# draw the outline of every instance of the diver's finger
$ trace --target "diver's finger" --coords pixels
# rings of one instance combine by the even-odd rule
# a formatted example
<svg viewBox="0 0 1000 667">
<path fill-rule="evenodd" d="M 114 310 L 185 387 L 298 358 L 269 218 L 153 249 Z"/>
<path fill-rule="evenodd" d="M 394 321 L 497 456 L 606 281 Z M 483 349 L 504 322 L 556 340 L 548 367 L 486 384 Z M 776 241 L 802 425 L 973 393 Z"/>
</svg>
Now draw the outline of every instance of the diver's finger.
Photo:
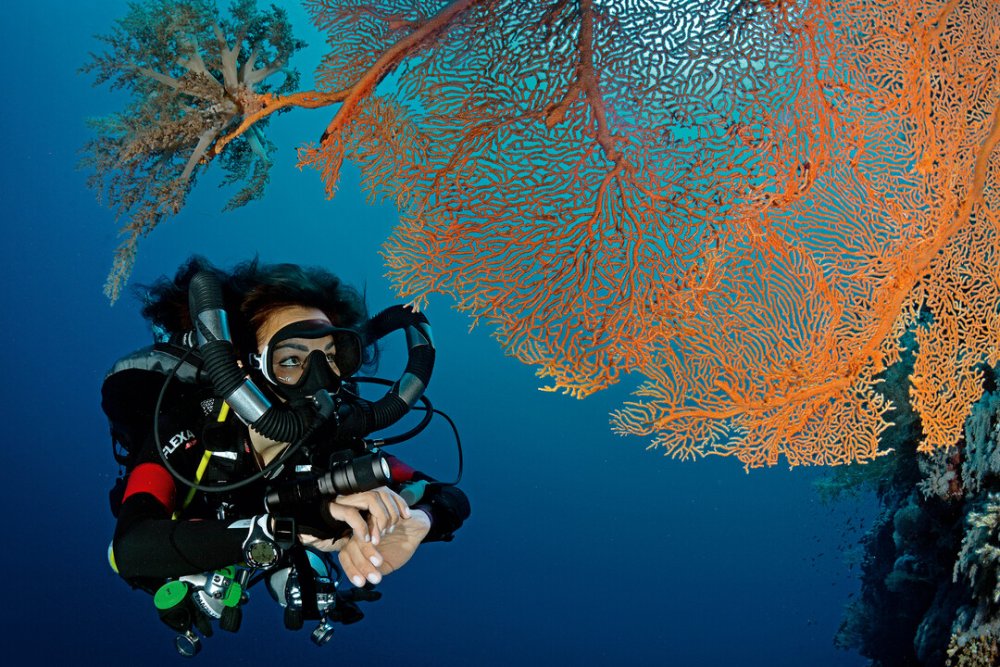
<svg viewBox="0 0 1000 667">
<path fill-rule="evenodd" d="M 407 519 L 411 517 L 410 509 L 403 497 L 390 489 L 387 489 L 388 494 L 398 510 L 401 519 Z"/>
<path fill-rule="evenodd" d="M 379 487 L 369 491 L 350 494 L 337 495 L 334 500 L 339 503 L 361 509 L 372 510 L 371 506 L 377 491 L 386 487 Z"/>
<path fill-rule="evenodd" d="M 350 544 L 338 552 L 338 559 L 342 570 L 351 583 L 357 587 L 363 587 L 365 580 L 365 576 L 354 562 L 354 558 L 351 553 Z"/>
<path fill-rule="evenodd" d="M 352 540 L 340 553 L 340 560 L 345 573 L 354 585 L 360 587 L 364 585 L 365 580 L 375 584 L 381 582 L 382 574 L 378 571 L 376 563 L 381 564 L 382 560 L 381 556 L 370 543 L 361 542 L 357 540 Z"/>
<path fill-rule="evenodd" d="M 367 543 L 357 542 L 357 548 L 354 552 L 355 556 L 359 555 L 366 563 L 370 563 L 372 567 L 376 568 L 375 572 L 378 572 L 377 568 L 385 561 L 381 554 L 372 543 Z M 376 580 L 371 583 L 378 583 Z"/>
<path fill-rule="evenodd" d="M 333 519 L 346 522 L 352 530 L 354 534 L 364 541 L 371 541 L 371 534 L 365 521 L 358 510 L 352 507 L 340 504 L 330 500 L 328 503 L 328 512 Z"/>
<path fill-rule="evenodd" d="M 391 490 L 385 488 L 379 490 L 378 495 L 386 509 L 387 519 L 387 529 L 391 530 L 400 520 L 400 511 L 398 506 L 392 496 L 395 495 Z"/>
<path fill-rule="evenodd" d="M 381 495 L 377 490 L 370 494 L 370 503 L 369 507 L 370 517 L 374 519 L 377 525 L 377 532 L 384 535 L 390 524 L 391 513 Z"/>
<path fill-rule="evenodd" d="M 380 493 L 385 487 L 384 487 L 361 493 L 337 496 L 334 501 L 342 505 L 356 508 L 362 510 L 367 510 L 371 515 L 375 517 L 379 532 L 383 532 L 390 524 L 390 513 Z"/>
</svg>

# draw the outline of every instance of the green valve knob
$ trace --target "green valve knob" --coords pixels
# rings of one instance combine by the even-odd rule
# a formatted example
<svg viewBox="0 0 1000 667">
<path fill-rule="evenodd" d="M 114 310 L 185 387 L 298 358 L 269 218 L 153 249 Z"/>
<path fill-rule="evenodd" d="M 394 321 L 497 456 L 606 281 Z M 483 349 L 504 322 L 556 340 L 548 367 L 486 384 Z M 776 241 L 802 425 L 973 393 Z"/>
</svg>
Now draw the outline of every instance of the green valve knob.
<svg viewBox="0 0 1000 667">
<path fill-rule="evenodd" d="M 184 600 L 188 593 L 189 587 L 186 582 L 178 581 L 171 581 L 161 586 L 154 595 L 154 604 L 158 610 L 163 611 L 173 608 Z"/>
<path fill-rule="evenodd" d="M 223 604 L 228 607 L 235 607 L 240 604 L 242 596 L 242 588 L 239 583 L 233 582 L 228 588 L 225 595 L 222 600 Z"/>
</svg>

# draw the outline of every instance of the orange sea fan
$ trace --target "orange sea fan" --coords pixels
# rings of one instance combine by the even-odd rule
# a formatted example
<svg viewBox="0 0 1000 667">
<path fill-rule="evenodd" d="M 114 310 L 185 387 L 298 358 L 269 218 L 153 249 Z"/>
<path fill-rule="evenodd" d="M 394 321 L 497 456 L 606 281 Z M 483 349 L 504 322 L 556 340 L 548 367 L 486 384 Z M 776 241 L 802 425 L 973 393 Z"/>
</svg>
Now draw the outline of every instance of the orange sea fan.
<svg viewBox="0 0 1000 667">
<path fill-rule="evenodd" d="M 497 338 L 512 355 L 538 366 L 552 387 L 581 397 L 618 380 L 620 374 L 651 363 L 650 342 L 692 316 L 713 286 L 698 277 L 712 263 L 706 252 L 734 233 L 734 201 L 753 196 L 768 182 L 760 154 L 779 153 L 794 164 L 802 163 L 801 148 L 770 134 L 783 107 L 773 80 L 783 81 L 804 50 L 805 33 L 789 28 L 803 17 L 746 3 L 720 3 L 693 11 L 683 3 L 507 3 L 488 3 L 401 79 L 397 99 L 409 127 L 424 134 L 423 151 L 403 157 L 372 155 L 373 137 L 355 145 L 365 172 L 386 174 L 372 185 L 401 204 L 403 223 L 386 246 L 386 261 L 402 295 L 419 301 L 430 291 L 451 293 L 473 318 L 495 325 Z M 807 150 L 824 142 L 821 122 Z M 489 15 L 489 4 L 503 7 L 503 14 Z M 796 110 L 785 110 L 784 121 L 792 123 Z"/>
<path fill-rule="evenodd" d="M 898 358 L 898 338 L 925 311 L 912 397 L 924 420 L 927 447 L 953 443 L 977 390 L 975 363 L 995 362 L 996 288 L 990 163 L 997 101 L 997 5 L 986 0 L 955 2 L 721 2 L 717 3 L 519 2 L 470 2 L 398 76 L 397 89 L 361 100 L 349 129 L 306 154 L 306 162 L 357 158 L 373 192 L 390 198 L 401 208 L 402 224 L 385 247 L 386 263 L 401 295 L 420 302 L 429 292 L 448 292 L 475 321 L 487 321 L 508 353 L 537 366 L 550 387 L 583 397 L 637 369 L 649 378 L 635 402 L 613 415 L 613 428 L 624 434 L 645 434 L 672 456 L 735 455 L 747 465 L 851 462 L 876 457 L 887 403 L 875 389 L 876 374 Z M 404 33 L 430 19 L 393 2 L 381 8 Z"/>
<path fill-rule="evenodd" d="M 833 141 L 827 150 L 814 153 L 808 166 L 816 178 L 790 205 L 745 210 L 752 227 L 772 230 L 777 248 L 785 244 L 813 260 L 806 270 L 815 280 L 793 287 L 780 303 L 762 304 L 774 323 L 762 329 L 772 333 L 797 320 L 800 332 L 767 345 L 770 358 L 787 354 L 808 368 L 807 377 L 788 373 L 757 358 L 753 348 L 741 343 L 723 353 L 726 344 L 742 331 L 761 331 L 755 322 L 732 321 L 700 331 L 687 345 L 719 351 L 710 382 L 695 383 L 683 397 L 648 386 L 642 392 L 647 399 L 614 414 L 613 424 L 620 433 L 642 432 L 650 422 L 666 428 L 657 441 L 686 452 L 684 439 L 694 432 L 686 420 L 690 417 L 725 423 L 740 436 L 702 449 L 704 453 L 735 454 L 748 466 L 777 463 L 779 453 L 790 463 L 835 463 L 869 459 L 877 454 L 878 434 L 887 427 L 882 417 L 886 404 L 872 389 L 874 376 L 897 359 L 900 333 L 916 324 L 920 312 L 930 314 L 917 329 L 918 350 L 911 397 L 923 420 L 925 449 L 955 444 L 970 406 L 981 392 L 976 364 L 997 362 L 998 289 L 995 176 L 1000 56 L 1000 6 L 987 0 L 977 2 L 899 3 L 878 7 L 869 2 L 836 2 L 814 16 L 818 43 L 827 43 L 830 55 L 820 72 Z M 738 278 L 730 288 L 741 302 L 753 303 L 766 287 Z M 657 356 L 671 374 L 689 374 L 680 355 Z M 775 166 L 771 171 L 779 176 L 765 191 L 772 196 L 796 184 Z M 811 355 L 794 348 L 809 339 L 820 342 Z M 775 266 L 776 278 L 800 272 Z M 746 384 L 736 394 L 727 388 L 741 380 Z"/>
<path fill-rule="evenodd" d="M 710 0 L 436 0 L 307 0 L 314 21 L 327 33 L 331 53 L 319 69 L 320 91 L 261 96 L 240 125 L 212 146 L 211 157 L 276 110 L 339 104 L 324 136 L 301 152 L 301 163 L 318 166 L 332 195 L 344 160 L 357 161 L 371 195 L 390 199 L 400 209 L 401 224 L 383 248 L 390 276 L 401 296 L 421 303 L 430 292 L 449 293 L 474 321 L 488 324 L 507 353 L 536 366 L 549 388 L 584 397 L 635 371 L 648 378 L 632 402 L 611 416 L 616 432 L 645 436 L 672 456 L 735 455 L 747 466 L 848 463 L 876 457 L 888 405 L 877 389 L 878 373 L 898 359 L 900 335 L 915 327 L 918 347 L 911 400 L 922 416 L 927 448 L 953 444 L 979 390 L 976 363 L 997 363 L 998 309 L 996 143 L 1000 137 L 1000 4 L 993 0 Z"/>
</svg>

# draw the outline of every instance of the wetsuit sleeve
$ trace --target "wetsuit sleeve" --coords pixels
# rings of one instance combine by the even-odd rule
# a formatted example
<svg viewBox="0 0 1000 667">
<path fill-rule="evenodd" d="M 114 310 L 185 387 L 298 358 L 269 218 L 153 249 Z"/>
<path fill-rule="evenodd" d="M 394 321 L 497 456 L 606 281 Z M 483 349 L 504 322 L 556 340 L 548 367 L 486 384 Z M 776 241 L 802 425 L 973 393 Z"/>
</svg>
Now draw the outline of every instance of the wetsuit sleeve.
<svg viewBox="0 0 1000 667">
<path fill-rule="evenodd" d="M 164 467 L 155 449 L 156 445 L 151 435 L 141 452 L 138 463 L 129 476 L 114 535 L 113 552 L 120 575 L 127 580 L 170 577 L 201 573 L 243 561 L 242 545 L 247 533 L 246 529 L 229 529 L 229 522 L 213 520 L 171 520 L 172 513 L 188 487 L 180 485 Z M 198 420 L 164 413 L 161 417 L 161 434 L 168 434 L 160 441 L 169 452 L 171 462 L 184 476 L 193 476 L 186 449 L 200 449 L 195 442 L 200 426 Z"/>
<path fill-rule="evenodd" d="M 242 545 L 247 533 L 246 529 L 228 529 L 228 522 L 211 520 L 201 521 L 174 521 L 170 519 L 170 512 L 154 497 L 148 494 L 137 494 L 124 502 L 116 527 L 113 550 L 120 575 L 125 579 L 174 577 L 214 570 L 243 561 Z"/>
<path fill-rule="evenodd" d="M 389 455 L 388 459 L 395 483 L 395 488 L 397 492 L 408 482 L 424 481 L 429 482 L 422 496 L 412 507 L 427 512 L 431 519 L 431 529 L 422 542 L 451 541 L 454 537 L 454 532 L 460 528 L 471 513 L 471 506 L 465 493 L 456 486 L 439 483 L 431 477 L 409 466 L 396 457 Z"/>
</svg>

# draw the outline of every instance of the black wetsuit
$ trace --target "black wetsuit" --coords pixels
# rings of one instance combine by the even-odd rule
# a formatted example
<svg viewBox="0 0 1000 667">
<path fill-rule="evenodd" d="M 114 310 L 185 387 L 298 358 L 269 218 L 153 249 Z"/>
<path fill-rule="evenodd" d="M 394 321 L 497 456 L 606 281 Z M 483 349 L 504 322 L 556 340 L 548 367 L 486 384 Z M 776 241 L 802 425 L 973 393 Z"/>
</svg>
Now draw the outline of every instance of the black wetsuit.
<svg viewBox="0 0 1000 667">
<path fill-rule="evenodd" d="M 263 501 L 266 488 L 274 482 L 261 480 L 229 494 L 196 492 L 189 503 L 185 504 L 190 488 L 174 479 L 162 464 L 151 433 L 131 472 L 120 509 L 112 548 L 120 575 L 135 586 L 154 587 L 165 578 L 204 572 L 243 562 L 242 545 L 248 530 L 229 528 L 234 521 L 266 513 Z M 187 479 L 193 479 L 206 450 L 213 452 L 200 483 L 231 482 L 246 478 L 259 469 L 252 451 L 247 430 L 231 413 L 223 422 L 217 421 L 222 402 L 208 395 L 188 393 L 170 409 L 162 410 L 159 420 L 160 442 L 172 466 Z M 464 493 L 456 487 L 432 483 L 414 507 L 427 511 L 433 523 L 425 541 L 448 541 L 469 515 L 469 503 Z M 345 532 L 346 524 L 321 520 L 318 505 L 298 512 L 300 531 L 327 537 Z M 399 491 L 402 482 L 432 479 L 390 456 L 394 490 Z"/>
</svg>

